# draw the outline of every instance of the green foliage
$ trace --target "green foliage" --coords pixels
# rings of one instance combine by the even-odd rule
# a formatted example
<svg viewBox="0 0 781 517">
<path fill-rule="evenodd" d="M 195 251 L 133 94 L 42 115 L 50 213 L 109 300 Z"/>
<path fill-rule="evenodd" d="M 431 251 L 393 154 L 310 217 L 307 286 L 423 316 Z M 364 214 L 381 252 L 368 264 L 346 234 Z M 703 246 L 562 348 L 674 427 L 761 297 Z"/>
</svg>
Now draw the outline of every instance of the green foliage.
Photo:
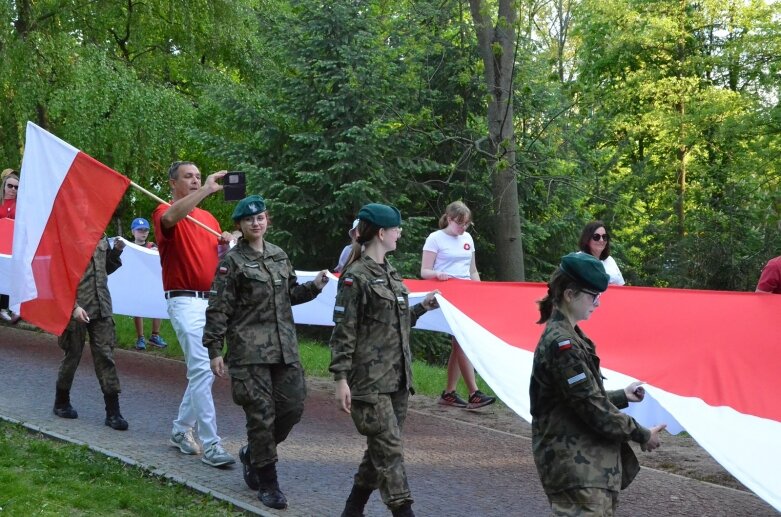
<svg viewBox="0 0 781 517">
<path fill-rule="evenodd" d="M 484 279 L 495 278 L 503 257 L 498 254 L 492 169 L 497 160 L 514 170 L 518 184 L 526 278 L 546 281 L 561 255 L 574 249 L 582 224 L 596 217 L 605 220 L 615 238 L 612 248 L 630 284 L 752 290 L 762 264 L 781 249 L 779 171 L 779 4 L 765 1 L 745 2 L 648 0 L 518 1 L 513 75 L 514 161 L 491 155 L 486 116 L 488 93 L 468 3 L 454 1 L 376 2 L 289 0 L 98 2 L 7 0 L 0 3 L 0 95 L 0 168 L 20 165 L 26 121 L 34 121 L 162 197 L 168 199 L 167 167 L 175 158 L 196 161 L 205 175 L 220 168 L 247 172 L 250 190 L 266 196 L 274 222 L 267 238 L 287 250 L 297 268 L 333 268 L 357 209 L 369 201 L 398 205 L 404 216 L 404 234 L 391 261 L 407 276 L 418 276 L 422 243 L 449 202 L 462 198 L 473 210 L 478 267 Z M 118 208 L 109 233 L 129 236 L 128 221 L 137 216 L 149 217 L 157 203 L 132 189 Z M 216 194 L 203 203 L 229 229 L 232 206 Z M 479 2 L 483 17 L 495 20 L 495 3 Z M 421 346 L 433 357 L 438 349 L 435 342 Z"/>
</svg>

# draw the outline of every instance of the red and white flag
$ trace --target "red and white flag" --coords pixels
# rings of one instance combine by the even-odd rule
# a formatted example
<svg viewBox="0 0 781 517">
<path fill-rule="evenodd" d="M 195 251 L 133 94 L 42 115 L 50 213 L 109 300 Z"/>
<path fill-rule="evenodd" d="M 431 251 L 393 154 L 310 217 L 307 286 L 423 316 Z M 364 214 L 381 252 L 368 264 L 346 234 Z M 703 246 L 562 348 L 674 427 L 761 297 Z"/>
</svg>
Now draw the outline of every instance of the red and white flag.
<svg viewBox="0 0 781 517">
<path fill-rule="evenodd" d="M 129 184 L 130 180 L 34 124 L 28 121 L 17 205 L 11 265 L 11 306 L 21 305 L 21 314 L 24 319 L 45 330 L 60 335 L 67 325 L 72 313 L 78 285 L 96 246 Z"/>
</svg>

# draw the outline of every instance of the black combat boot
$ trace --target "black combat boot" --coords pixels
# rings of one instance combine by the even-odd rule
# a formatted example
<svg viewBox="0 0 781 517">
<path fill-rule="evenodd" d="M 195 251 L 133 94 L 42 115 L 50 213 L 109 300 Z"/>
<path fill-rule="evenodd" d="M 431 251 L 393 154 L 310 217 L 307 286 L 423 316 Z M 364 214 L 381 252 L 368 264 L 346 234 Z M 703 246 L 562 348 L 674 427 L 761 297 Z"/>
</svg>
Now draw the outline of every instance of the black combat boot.
<svg viewBox="0 0 781 517">
<path fill-rule="evenodd" d="M 411 508 L 412 504 L 411 502 L 406 502 L 401 506 L 397 508 L 392 510 L 393 517 L 415 517 L 415 515 Z"/>
<path fill-rule="evenodd" d="M 256 470 L 259 482 L 258 499 L 265 505 L 271 508 L 278 509 L 284 509 L 288 506 L 286 497 L 281 491 L 278 484 L 275 462 Z"/>
<path fill-rule="evenodd" d="M 71 406 L 69 396 L 69 391 L 57 389 L 53 412 L 57 416 L 62 418 L 75 419 L 78 417 L 76 410 Z"/>
<path fill-rule="evenodd" d="M 120 412 L 118 397 L 117 393 L 109 395 L 104 394 L 106 413 L 105 425 L 117 430 L 127 430 L 129 425 L 127 421 L 122 416 Z"/>
<path fill-rule="evenodd" d="M 340 517 L 364 517 L 364 509 L 370 497 L 373 490 L 353 485 L 351 492 L 347 499 L 345 507 Z"/>
<path fill-rule="evenodd" d="M 249 444 L 248 444 L 240 448 L 239 457 L 243 467 L 243 477 L 248 487 L 252 490 L 259 490 L 260 484 L 256 470 L 252 465 Z"/>
</svg>

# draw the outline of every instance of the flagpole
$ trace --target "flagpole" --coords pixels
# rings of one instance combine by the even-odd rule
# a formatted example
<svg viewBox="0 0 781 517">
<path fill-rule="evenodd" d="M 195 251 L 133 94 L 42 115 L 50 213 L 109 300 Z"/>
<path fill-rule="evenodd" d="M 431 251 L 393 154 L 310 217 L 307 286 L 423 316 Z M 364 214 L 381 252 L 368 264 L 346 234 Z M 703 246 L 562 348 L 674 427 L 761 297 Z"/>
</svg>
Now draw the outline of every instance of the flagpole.
<svg viewBox="0 0 781 517">
<path fill-rule="evenodd" d="M 170 204 L 146 189 L 134 182 L 130 180 L 130 185 L 155 200 L 168 206 L 172 206 Z M 203 223 L 187 215 L 185 218 L 194 223 L 218 237 L 221 237 L 221 234 L 214 230 Z"/>
</svg>

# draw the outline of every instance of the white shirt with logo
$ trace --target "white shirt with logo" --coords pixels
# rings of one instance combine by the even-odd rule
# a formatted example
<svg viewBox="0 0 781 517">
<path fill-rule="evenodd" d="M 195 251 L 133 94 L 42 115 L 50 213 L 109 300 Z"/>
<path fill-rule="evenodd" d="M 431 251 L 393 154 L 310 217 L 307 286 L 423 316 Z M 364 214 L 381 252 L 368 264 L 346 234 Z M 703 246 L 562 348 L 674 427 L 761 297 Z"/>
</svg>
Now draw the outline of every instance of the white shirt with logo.
<svg viewBox="0 0 781 517">
<path fill-rule="evenodd" d="M 451 236 L 443 230 L 439 230 L 430 234 L 424 244 L 423 251 L 428 251 L 437 254 L 432 268 L 438 272 L 444 272 L 453 277 L 461 279 L 471 279 L 470 270 L 473 255 L 475 251 L 474 241 L 468 231 L 458 236 Z"/>
</svg>

